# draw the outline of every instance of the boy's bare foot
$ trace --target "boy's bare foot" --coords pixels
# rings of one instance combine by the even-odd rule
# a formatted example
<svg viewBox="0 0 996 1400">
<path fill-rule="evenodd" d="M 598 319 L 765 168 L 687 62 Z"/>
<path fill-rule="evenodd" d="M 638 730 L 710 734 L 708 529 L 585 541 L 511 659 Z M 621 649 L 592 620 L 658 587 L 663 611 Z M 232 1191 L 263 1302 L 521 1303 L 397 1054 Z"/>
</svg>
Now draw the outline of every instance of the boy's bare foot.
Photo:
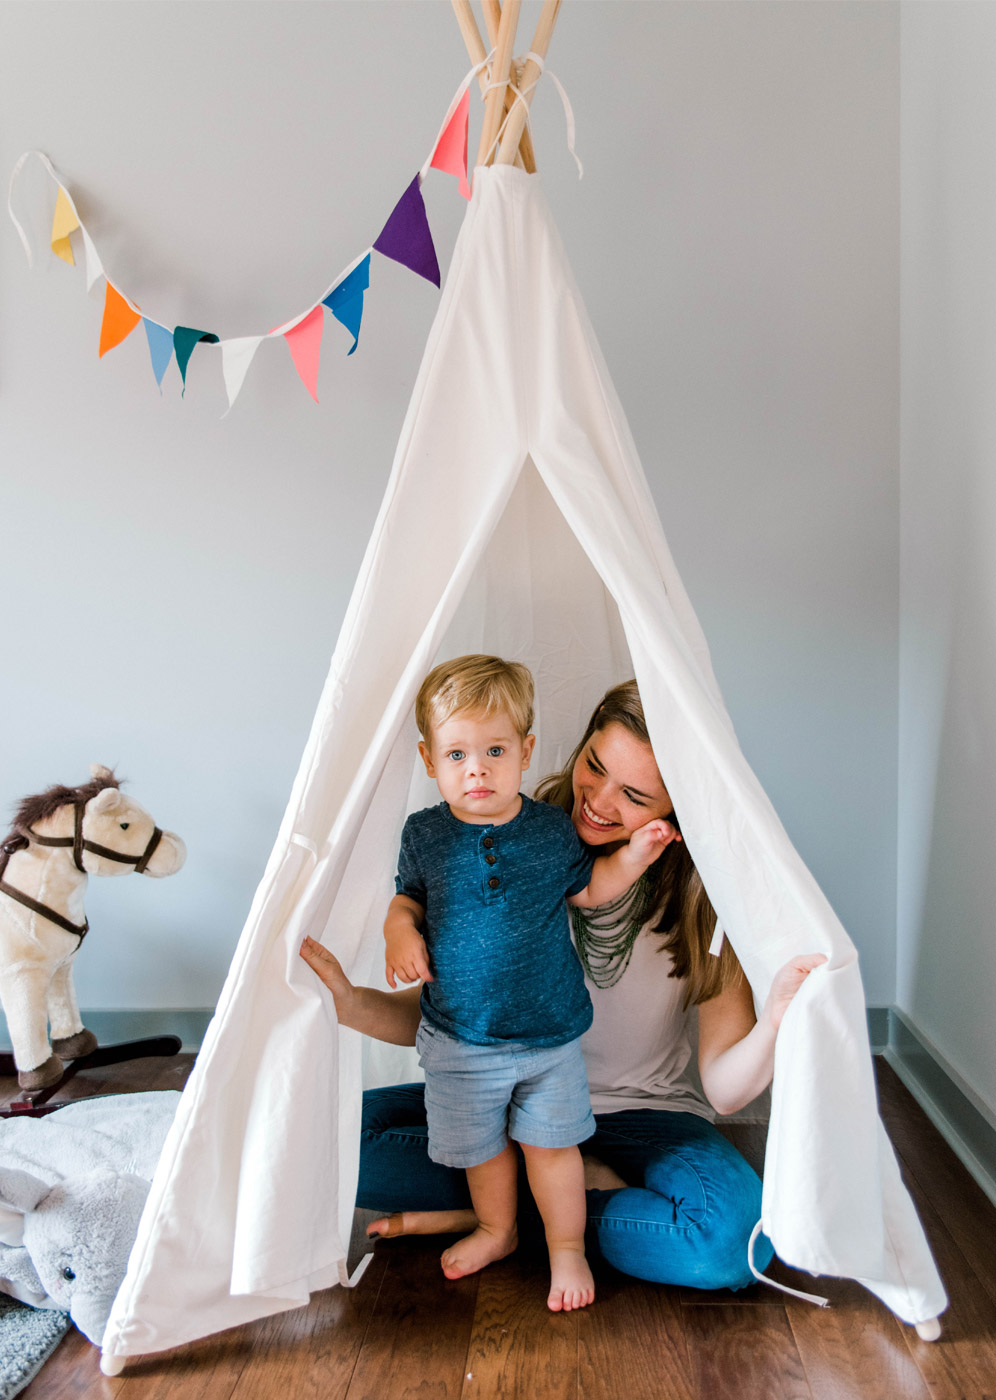
<svg viewBox="0 0 996 1400">
<path fill-rule="evenodd" d="M 472 1209 L 456 1209 L 440 1211 L 413 1211 L 394 1214 L 375 1220 L 367 1226 L 366 1233 L 368 1237 L 390 1238 L 405 1235 L 452 1233 L 474 1229 L 477 1224 L 477 1218 Z"/>
<path fill-rule="evenodd" d="M 579 1247 L 561 1247 L 551 1246 L 549 1251 L 551 1267 L 551 1287 L 548 1299 L 548 1308 L 553 1311 L 570 1311 L 589 1305 L 594 1301 L 595 1293 L 594 1281 L 583 1250 Z"/>
<path fill-rule="evenodd" d="M 441 1257 L 442 1269 L 447 1278 L 456 1279 L 476 1272 L 513 1252 L 517 1246 L 517 1231 L 515 1225 L 508 1231 L 495 1231 L 479 1224 L 476 1229 L 443 1253 Z"/>
</svg>

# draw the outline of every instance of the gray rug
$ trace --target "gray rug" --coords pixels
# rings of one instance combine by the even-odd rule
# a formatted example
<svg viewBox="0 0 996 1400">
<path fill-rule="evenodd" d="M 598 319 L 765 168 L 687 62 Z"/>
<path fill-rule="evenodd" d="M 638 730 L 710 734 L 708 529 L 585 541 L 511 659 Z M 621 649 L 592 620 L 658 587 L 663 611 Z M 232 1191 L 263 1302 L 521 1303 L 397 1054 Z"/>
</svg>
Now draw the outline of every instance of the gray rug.
<svg viewBox="0 0 996 1400">
<path fill-rule="evenodd" d="M 21 1392 L 55 1349 L 71 1325 L 68 1313 L 49 1309 L 34 1309 L 0 1294 L 0 1400 L 10 1400 Z"/>
</svg>

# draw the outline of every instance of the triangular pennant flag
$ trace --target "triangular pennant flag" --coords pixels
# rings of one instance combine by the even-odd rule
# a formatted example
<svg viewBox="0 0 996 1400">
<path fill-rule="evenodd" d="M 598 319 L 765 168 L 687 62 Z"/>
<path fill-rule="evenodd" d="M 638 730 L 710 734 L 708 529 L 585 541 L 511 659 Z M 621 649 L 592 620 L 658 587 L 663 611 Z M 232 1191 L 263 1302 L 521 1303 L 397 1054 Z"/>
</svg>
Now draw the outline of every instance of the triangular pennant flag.
<svg viewBox="0 0 996 1400">
<path fill-rule="evenodd" d="M 323 310 L 321 303 L 284 336 L 296 368 L 313 399 L 317 403 L 317 380 L 321 342 L 324 322 Z"/>
<path fill-rule="evenodd" d="M 431 161 L 431 166 L 456 176 L 459 181 L 459 191 L 468 201 L 472 195 L 467 179 L 467 162 L 470 89 L 464 94 L 453 115 L 439 139 Z"/>
<path fill-rule="evenodd" d="M 69 235 L 80 227 L 79 220 L 64 188 L 60 185 L 55 208 L 51 236 L 51 248 L 56 255 L 71 265 L 75 265 L 75 261 Z"/>
<path fill-rule="evenodd" d="M 347 354 L 352 355 L 357 347 L 363 311 L 363 296 L 369 285 L 370 254 L 367 254 L 342 282 L 338 284 L 324 300 L 323 304 L 329 308 L 334 316 L 354 337 L 352 346 Z"/>
<path fill-rule="evenodd" d="M 176 326 L 173 333 L 174 350 L 183 385 L 181 395 L 185 394 L 185 384 L 187 367 L 195 346 L 200 342 L 219 343 L 219 337 L 215 334 L 188 327 Z"/>
<path fill-rule="evenodd" d="M 420 181 L 417 175 L 397 204 L 373 246 L 376 250 L 408 267 L 439 287 L 442 282 L 423 200 L 420 191 Z"/>
<path fill-rule="evenodd" d="M 80 229 L 84 244 L 86 263 L 86 284 L 88 293 L 92 290 L 94 283 L 105 273 L 95 246 L 85 228 L 80 224 Z"/>
<path fill-rule="evenodd" d="M 173 335 L 168 329 L 147 318 L 143 318 L 155 378 L 160 390 L 163 378 L 173 354 Z"/>
<path fill-rule="evenodd" d="M 99 351 L 100 357 L 123 341 L 143 318 L 108 281 L 106 285 L 104 310 L 100 336 Z"/>
<path fill-rule="evenodd" d="M 248 369 L 263 336 L 250 336 L 221 341 L 223 373 L 230 410 L 243 384 Z"/>
</svg>

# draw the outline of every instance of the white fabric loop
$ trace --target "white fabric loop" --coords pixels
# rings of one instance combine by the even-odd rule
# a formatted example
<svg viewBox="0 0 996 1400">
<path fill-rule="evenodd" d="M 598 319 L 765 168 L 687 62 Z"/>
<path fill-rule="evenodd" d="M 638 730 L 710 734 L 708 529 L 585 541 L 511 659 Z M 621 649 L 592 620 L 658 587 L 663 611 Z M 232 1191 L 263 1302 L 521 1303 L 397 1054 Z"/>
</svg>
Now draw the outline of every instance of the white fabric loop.
<svg viewBox="0 0 996 1400">
<path fill-rule="evenodd" d="M 522 102 L 526 107 L 526 127 L 532 135 L 530 107 L 526 99 L 536 86 L 546 70 L 544 60 L 533 51 L 529 51 L 525 56 L 514 61 L 515 69 L 522 69 L 530 60 L 540 68 L 540 76 L 521 90 L 510 76 L 507 84 L 497 82 L 488 84 L 488 89 L 511 86 L 516 98 L 502 122 L 498 132 L 482 163 L 487 165 L 499 144 L 506 125 L 517 103 Z M 565 89 L 554 73 L 550 70 L 549 75 L 561 99 L 565 115 L 568 148 L 578 168 L 579 179 L 583 178 L 583 165 L 575 149 L 576 129 L 573 109 Z"/>
<path fill-rule="evenodd" d="M 752 1274 L 759 1282 L 784 1293 L 821 1307 L 829 1307 L 829 1299 L 797 1290 L 773 1280 L 757 1270 L 754 1261 L 754 1247 L 757 1239 L 762 1229 L 762 1221 L 758 1221 L 753 1230 L 748 1243 L 748 1264 Z"/>
<path fill-rule="evenodd" d="M 20 238 L 26 254 L 29 268 L 33 268 L 34 262 L 33 253 L 25 231 L 14 213 L 12 200 L 15 185 L 26 162 L 33 155 L 39 159 L 55 183 L 64 190 L 66 197 L 81 228 L 82 224 L 74 203 L 63 182 L 47 155 L 38 150 L 30 150 L 23 153 L 15 165 L 10 178 L 8 198 L 8 213 Z"/>
</svg>

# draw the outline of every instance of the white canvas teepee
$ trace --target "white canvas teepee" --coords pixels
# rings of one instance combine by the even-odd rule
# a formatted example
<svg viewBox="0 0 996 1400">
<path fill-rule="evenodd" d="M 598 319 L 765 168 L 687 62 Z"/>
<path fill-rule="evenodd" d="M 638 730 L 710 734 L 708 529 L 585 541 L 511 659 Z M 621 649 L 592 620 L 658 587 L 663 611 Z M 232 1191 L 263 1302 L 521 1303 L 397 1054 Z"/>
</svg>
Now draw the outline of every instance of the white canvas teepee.
<svg viewBox="0 0 996 1400">
<path fill-rule="evenodd" d="M 945 1294 L 878 1117 L 856 951 L 787 837 L 740 751 L 711 670 L 707 648 L 674 566 L 621 409 L 593 336 L 537 176 L 507 164 L 477 170 L 473 195 L 412 398 L 384 499 L 351 601 L 291 799 L 205 1043 L 162 1156 L 129 1266 L 105 1335 L 106 1362 L 171 1346 L 306 1301 L 311 1291 L 346 1280 L 345 1259 L 356 1187 L 362 1070 L 360 1037 L 337 1027 L 331 999 L 297 955 L 305 933 L 326 942 L 354 978 L 368 981 L 381 963 L 381 924 L 405 813 L 431 799 L 415 779 L 414 694 L 436 658 L 476 648 L 516 657 L 531 665 L 537 680 L 539 745 L 532 771 L 541 775 L 561 762 L 606 684 L 636 674 L 657 759 L 705 886 L 760 1001 L 777 969 L 795 952 L 823 951 L 829 962 L 810 976 L 787 1014 L 779 1036 L 764 1186 L 763 1225 L 783 1260 L 816 1273 L 857 1277 L 906 1322 L 923 1323 L 944 1310 Z"/>
</svg>

